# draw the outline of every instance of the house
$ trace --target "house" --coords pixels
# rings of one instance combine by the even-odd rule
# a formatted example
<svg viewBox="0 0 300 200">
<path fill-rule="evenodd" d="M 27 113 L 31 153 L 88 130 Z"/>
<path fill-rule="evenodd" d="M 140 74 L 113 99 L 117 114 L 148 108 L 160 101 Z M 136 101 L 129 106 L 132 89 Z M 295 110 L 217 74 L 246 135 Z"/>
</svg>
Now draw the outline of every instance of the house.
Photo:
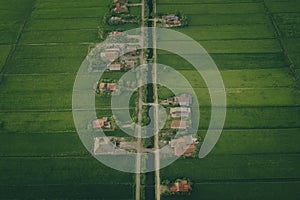
<svg viewBox="0 0 300 200">
<path fill-rule="evenodd" d="M 172 149 L 173 147 L 174 151 L 174 155 L 179 156 L 183 155 L 187 157 L 191 156 L 193 152 L 194 152 L 197 150 L 197 146 L 195 145 L 196 141 L 196 138 L 192 138 L 194 137 L 191 135 L 187 135 L 174 139 L 172 139 L 169 143 Z"/>
<path fill-rule="evenodd" d="M 129 55 L 130 54 L 133 56 L 137 55 L 138 47 L 139 46 L 133 45 L 128 45 L 126 48 L 126 53 L 127 51 Z"/>
<path fill-rule="evenodd" d="M 179 20 L 179 17 L 174 14 L 170 14 L 166 16 L 161 17 L 165 20 L 170 21 Z"/>
<path fill-rule="evenodd" d="M 171 185 L 169 189 L 170 189 L 170 192 L 187 192 L 191 189 L 191 185 L 189 184 L 187 180 L 177 180 L 172 184 Z"/>
<path fill-rule="evenodd" d="M 192 103 L 192 96 L 188 94 L 180 94 L 182 95 L 175 96 L 173 100 L 174 102 L 173 104 L 184 106 L 190 106 Z"/>
<path fill-rule="evenodd" d="M 111 124 L 108 120 L 108 117 L 102 117 L 104 118 L 94 120 L 92 123 L 92 128 L 94 129 L 105 128 L 109 129 L 111 128 Z"/>
<path fill-rule="evenodd" d="M 164 20 L 167 25 L 172 26 L 181 26 L 181 22 L 179 18 L 179 17 L 174 14 L 168 14 L 170 15 L 162 16 L 162 20 Z"/>
<path fill-rule="evenodd" d="M 190 116 L 191 110 L 190 108 L 186 107 L 174 107 L 176 108 L 171 108 L 170 110 L 170 114 L 172 118 L 188 118 Z"/>
<path fill-rule="evenodd" d="M 190 106 L 192 103 L 192 96 L 188 94 L 182 94 L 178 95 L 174 97 L 168 98 L 168 99 L 163 101 L 162 104 L 170 104 L 175 105 L 186 106 Z"/>
<path fill-rule="evenodd" d="M 115 0 L 113 1 L 114 5 L 114 8 L 112 10 L 113 12 L 118 13 L 127 12 L 128 10 L 127 5 L 125 5 L 129 2 L 126 0 Z"/>
<path fill-rule="evenodd" d="M 111 71 L 119 71 L 123 68 L 122 67 L 121 63 L 119 63 L 113 62 L 115 63 L 111 63 L 108 67 L 108 70 Z"/>
<path fill-rule="evenodd" d="M 116 89 L 116 83 L 108 83 L 102 82 L 99 84 L 99 88 L 100 92 L 111 91 L 115 91 Z"/>
<path fill-rule="evenodd" d="M 116 146 L 116 145 L 112 143 L 109 139 L 110 138 L 104 137 L 95 137 L 94 140 L 94 149 L 93 151 L 95 155 L 107 154 L 111 154 L 115 152 Z"/>
<path fill-rule="evenodd" d="M 186 150 L 185 149 L 184 156 L 188 157 L 192 156 L 193 153 L 197 150 L 197 146 L 195 144 L 191 144 L 191 146 L 190 144 Z"/>
<path fill-rule="evenodd" d="M 112 49 L 107 49 L 103 52 L 101 52 L 101 57 L 112 62 L 113 61 L 119 57 L 120 53 L 120 49 L 116 48 L 110 48 Z"/>
<path fill-rule="evenodd" d="M 137 64 L 137 58 L 124 57 L 122 60 L 122 64 L 127 68 L 131 68 L 130 69 L 134 68 Z"/>
<path fill-rule="evenodd" d="M 110 24 L 118 23 L 122 22 L 122 19 L 123 18 L 114 16 L 110 18 L 109 21 Z"/>
<path fill-rule="evenodd" d="M 118 36 L 122 35 L 122 32 L 117 31 L 113 31 L 108 33 L 108 37 L 111 37 Z"/>
<path fill-rule="evenodd" d="M 113 8 L 113 12 L 118 13 L 127 12 L 128 10 L 128 9 L 126 5 L 121 5 L 120 3 L 116 3 L 115 6 L 117 7 Z"/>
<path fill-rule="evenodd" d="M 173 120 L 171 124 L 171 128 L 174 129 L 186 129 L 188 126 L 188 122 L 184 120 Z"/>
</svg>

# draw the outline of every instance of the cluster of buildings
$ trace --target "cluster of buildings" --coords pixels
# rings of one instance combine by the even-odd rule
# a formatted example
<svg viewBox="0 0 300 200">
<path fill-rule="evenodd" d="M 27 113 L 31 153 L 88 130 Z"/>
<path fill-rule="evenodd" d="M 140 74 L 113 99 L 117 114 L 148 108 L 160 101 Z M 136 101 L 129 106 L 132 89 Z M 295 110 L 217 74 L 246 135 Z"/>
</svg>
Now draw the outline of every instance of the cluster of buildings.
<svg viewBox="0 0 300 200">
<path fill-rule="evenodd" d="M 191 107 L 193 100 L 191 94 L 181 94 L 176 96 L 169 98 L 161 102 L 165 106 L 170 108 L 170 112 L 169 114 L 172 121 L 171 124 L 170 129 L 179 130 L 183 131 L 189 128 L 191 119 L 191 111 L 192 113 Z M 189 157 L 193 155 L 193 153 L 197 151 L 198 140 L 191 135 L 181 135 L 180 137 L 175 138 L 162 142 L 168 145 L 164 146 L 166 152 L 173 152 L 174 155 L 179 156 L 184 155 L 185 157 Z"/>
<path fill-rule="evenodd" d="M 191 189 L 191 184 L 186 180 L 183 179 L 179 179 L 177 180 L 173 183 L 171 184 L 170 189 L 169 187 L 170 192 L 176 193 L 177 192 L 189 192 Z"/>
<path fill-rule="evenodd" d="M 189 119 L 191 115 L 191 108 L 189 107 L 192 103 L 192 96 L 188 94 L 182 94 L 175 96 L 163 101 L 162 104 L 166 106 L 170 105 L 173 106 L 181 106 L 179 107 L 171 107 L 170 110 L 170 114 L 171 118 L 173 118 L 171 125 L 171 128 L 174 129 L 187 129 L 189 126 Z"/>
<path fill-rule="evenodd" d="M 135 23 L 135 24 L 139 22 L 139 18 L 131 14 L 130 15 L 129 3 L 128 5 L 128 0 L 113 0 L 112 3 L 111 9 L 110 11 L 111 15 L 109 15 L 107 19 L 106 18 L 108 24 L 112 25 L 116 25 L 130 23 Z"/>
<path fill-rule="evenodd" d="M 110 83 L 100 82 L 99 86 L 99 90 L 102 94 L 102 92 L 105 92 L 109 91 L 107 92 L 115 91 L 116 89 L 116 83 Z"/>
<path fill-rule="evenodd" d="M 141 57 L 140 59 L 139 43 L 126 44 L 118 43 L 117 43 L 110 46 L 107 46 L 100 54 L 101 58 L 105 61 L 110 62 L 107 66 L 107 70 L 112 72 L 117 71 L 124 71 L 129 70 L 135 67 L 139 64 Z M 109 32 L 108 37 L 116 36 L 122 32 L 118 32 L 115 31 L 110 33 Z M 126 54 L 123 53 L 126 52 Z"/>
<path fill-rule="evenodd" d="M 120 143 L 119 141 L 114 138 L 104 137 L 95 137 L 94 140 L 94 147 L 93 151 L 95 155 L 99 155 L 116 154 L 124 154 L 127 152 L 119 147 Z"/>
<path fill-rule="evenodd" d="M 112 127 L 108 117 L 102 117 L 101 119 L 97 119 L 93 121 L 92 122 L 92 128 L 94 129 L 98 129 L 103 128 L 110 129 Z"/>
<path fill-rule="evenodd" d="M 178 27 L 182 26 L 182 24 L 181 20 L 178 15 L 172 14 L 168 14 L 170 15 L 163 15 L 160 19 L 159 17 L 158 22 L 160 22 L 163 27 Z"/>
<path fill-rule="evenodd" d="M 174 154 L 177 156 L 179 156 L 183 155 L 186 157 L 190 157 L 197 149 L 197 145 L 196 147 L 197 141 L 198 140 L 191 135 L 187 135 L 185 136 L 184 136 L 177 138 L 171 140 L 170 143 L 171 148 L 175 149 L 174 150 Z"/>
<path fill-rule="evenodd" d="M 128 12 L 128 8 L 127 6 L 128 0 L 113 0 L 113 7 L 111 11 L 114 13 L 124 13 Z"/>
</svg>

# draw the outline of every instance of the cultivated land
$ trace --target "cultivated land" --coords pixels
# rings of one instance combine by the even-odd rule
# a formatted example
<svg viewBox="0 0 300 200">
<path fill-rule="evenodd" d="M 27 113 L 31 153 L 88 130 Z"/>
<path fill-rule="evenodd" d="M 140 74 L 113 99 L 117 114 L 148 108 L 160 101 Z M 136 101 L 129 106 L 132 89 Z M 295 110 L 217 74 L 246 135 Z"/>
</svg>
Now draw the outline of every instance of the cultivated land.
<svg viewBox="0 0 300 200">
<path fill-rule="evenodd" d="M 295 199 L 299 196 L 300 176 L 299 168 L 300 160 L 300 134 L 300 92 L 299 88 L 300 64 L 299 53 L 300 45 L 300 1 L 260 0 L 157 0 L 157 8 L 159 13 L 183 12 L 189 19 L 189 26 L 175 29 L 192 37 L 205 47 L 215 61 L 222 74 L 227 92 L 228 108 L 225 128 L 217 145 L 208 157 L 202 160 L 196 159 L 180 159 L 160 172 L 161 180 L 188 176 L 194 183 L 193 193 L 188 199 L 263 199 Z M 108 11 L 108 6 L 111 0 L 73 0 L 69 1 L 49 0 L 0 0 L 0 126 L 0 199 L 33 198 L 135 199 L 135 176 L 113 170 L 96 161 L 86 150 L 79 139 L 74 127 L 72 115 L 72 90 L 77 70 L 86 56 L 89 45 L 100 41 L 97 30 L 101 19 Z M 158 51 L 158 62 L 173 67 L 184 75 L 195 89 L 200 104 L 201 120 L 198 132 L 204 138 L 210 118 L 210 101 L 208 91 L 200 75 L 196 75 L 192 66 L 180 57 L 167 52 Z M 99 117 L 111 116 L 110 97 L 96 98 L 96 105 Z M 104 78 L 119 79 L 123 73 L 104 74 Z M 126 136 L 123 132 L 116 130 L 105 133 L 114 136 Z M 124 30 L 136 27 L 135 25 L 120 26 Z M 134 14 L 140 14 L 139 7 L 131 9 Z M 187 199 L 173 196 L 161 199 Z M 161 88 L 157 93 L 163 97 L 165 91 Z M 138 3 L 141 1 L 135 0 L 129 2 Z"/>
<path fill-rule="evenodd" d="M 86 150 L 79 139 L 74 127 L 72 113 L 72 90 L 77 70 L 86 56 L 89 45 L 100 41 L 98 35 L 98 27 L 102 17 L 107 13 L 110 0 L 96 0 L 86 1 L 74 0 L 70 1 L 48 0 L 0 0 L 0 67 L 1 71 L 0 84 L 1 91 L 0 114 L 0 139 L 1 143 L 0 174 L 0 199 L 31 198 L 56 198 L 73 199 L 77 198 L 104 199 L 134 199 L 134 175 L 118 172 L 103 165 L 94 159 Z M 104 115 L 112 112 L 110 111 L 100 113 Z"/>
<path fill-rule="evenodd" d="M 192 195 L 189 199 L 283 199 L 297 199 L 299 195 L 298 189 L 300 180 L 298 167 L 300 163 L 299 154 L 300 149 L 296 142 L 300 139 L 300 127 L 299 74 L 298 70 L 299 66 L 299 29 L 300 17 L 299 13 L 300 3 L 296 1 L 244 0 L 221 1 L 173 0 L 158 0 L 158 12 L 165 13 L 183 12 L 189 18 L 189 26 L 175 29 L 188 35 L 199 42 L 211 55 L 215 61 L 223 77 L 228 99 L 228 109 L 225 129 L 217 145 L 208 157 L 202 160 L 196 159 L 181 159 L 161 171 L 161 179 L 175 179 L 179 177 L 191 177 L 195 184 Z M 198 76 L 188 62 L 169 52 L 160 51 L 158 57 L 159 62 L 173 67 L 181 72 L 190 82 L 195 89 L 201 106 L 200 110 L 201 116 L 199 134 L 204 138 L 209 121 L 210 114 L 209 110 L 210 102 L 208 91 L 200 75 Z M 186 197 L 164 197 L 161 199 L 186 199 Z M 161 90 L 162 97 L 165 90 Z"/>
</svg>

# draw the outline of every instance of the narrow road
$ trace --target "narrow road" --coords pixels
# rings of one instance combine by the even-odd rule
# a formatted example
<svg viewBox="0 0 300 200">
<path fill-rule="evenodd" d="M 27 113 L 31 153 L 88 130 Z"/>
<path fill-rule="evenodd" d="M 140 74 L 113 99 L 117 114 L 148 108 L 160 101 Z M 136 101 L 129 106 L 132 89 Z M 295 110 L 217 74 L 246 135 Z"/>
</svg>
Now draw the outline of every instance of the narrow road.
<svg viewBox="0 0 300 200">
<path fill-rule="evenodd" d="M 155 182 L 156 200 L 160 200 L 160 164 L 159 145 L 159 109 L 158 104 L 159 106 L 158 98 L 157 79 L 157 49 L 156 51 L 157 43 L 157 38 L 155 29 L 156 27 L 156 20 L 154 20 L 153 25 L 154 29 L 153 34 L 153 56 L 154 60 L 153 65 L 153 75 L 152 73 L 153 79 L 153 83 L 154 97 L 154 101 L 155 107 L 154 105 L 155 113 L 154 111 L 155 129 L 154 141 L 155 155 Z M 156 4 L 156 0 L 153 0 L 153 14 L 155 18 L 156 16 L 157 11 Z"/>
<path fill-rule="evenodd" d="M 138 129 L 137 148 L 136 168 L 136 200 L 140 200 L 141 198 L 141 194 L 140 190 L 141 180 L 140 176 L 141 166 L 141 154 L 140 156 L 141 150 L 141 134 L 142 118 L 143 98 L 142 96 L 143 94 L 141 86 L 139 89 L 139 104 L 138 123 L 139 127 Z M 142 0 L 141 4 L 141 43 L 144 44 L 144 30 L 143 32 L 145 19 L 145 13 L 144 0 Z M 144 63 L 144 49 L 142 49 L 141 54 L 141 65 L 145 64 Z M 140 80 L 138 81 L 142 82 L 142 76 L 140 76 Z M 139 70 L 141 70 L 140 72 L 142 75 L 142 69 Z"/>
</svg>

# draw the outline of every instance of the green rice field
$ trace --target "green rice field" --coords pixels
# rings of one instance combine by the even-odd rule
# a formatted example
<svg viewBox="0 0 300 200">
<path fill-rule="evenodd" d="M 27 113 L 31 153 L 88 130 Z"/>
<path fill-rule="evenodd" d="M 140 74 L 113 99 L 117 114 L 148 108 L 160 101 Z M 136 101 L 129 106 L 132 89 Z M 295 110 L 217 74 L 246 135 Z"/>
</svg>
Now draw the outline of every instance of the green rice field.
<svg viewBox="0 0 300 200">
<path fill-rule="evenodd" d="M 161 180 L 182 177 L 189 177 L 194 184 L 191 196 L 162 196 L 162 199 L 227 200 L 279 200 L 284 199 L 299 200 L 300 174 L 300 50 L 300 1 L 289 0 L 157 0 L 157 13 L 174 13 L 179 10 L 188 17 L 189 26 L 173 29 L 187 35 L 200 43 L 214 60 L 219 69 L 225 83 L 228 105 L 226 122 L 220 139 L 212 152 L 205 159 L 191 158 L 181 158 L 167 167 L 161 170 Z M 54 0 L 0 0 L 0 159 L 0 199 L 91 199 L 124 200 L 135 199 L 135 175 L 117 171 L 100 163 L 85 149 L 76 132 L 72 114 L 72 91 L 76 74 L 88 51 L 89 46 L 100 41 L 98 34 L 98 27 L 101 23 L 101 18 L 107 13 L 111 0 L 70 0 L 66 1 Z M 204 139 L 210 120 L 210 109 L 211 103 L 208 91 L 202 78 L 190 63 L 179 56 L 165 51 L 158 51 L 158 62 L 173 67 L 188 79 L 199 99 L 201 117 L 198 133 Z M 102 97 L 95 100 L 99 116 L 111 116 L 110 98 Z M 106 134 L 125 137 L 125 133 L 119 130 L 114 130 Z M 122 73 L 105 74 L 106 78 L 119 79 Z M 133 24 L 120 26 L 124 30 L 137 27 Z M 140 10 L 135 7 L 130 10 L 136 15 L 140 15 Z M 140 0 L 133 0 L 134 4 Z"/>
</svg>

